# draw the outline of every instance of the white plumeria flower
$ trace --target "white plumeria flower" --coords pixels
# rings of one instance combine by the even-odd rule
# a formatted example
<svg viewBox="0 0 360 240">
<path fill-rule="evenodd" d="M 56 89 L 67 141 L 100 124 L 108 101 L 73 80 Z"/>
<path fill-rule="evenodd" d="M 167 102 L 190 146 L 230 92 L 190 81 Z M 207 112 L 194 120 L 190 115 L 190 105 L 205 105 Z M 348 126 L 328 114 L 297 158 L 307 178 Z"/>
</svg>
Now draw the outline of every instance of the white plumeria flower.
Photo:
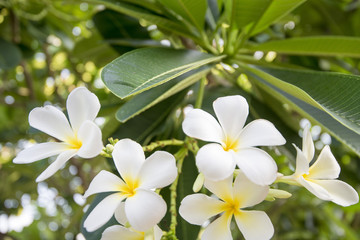
<svg viewBox="0 0 360 240">
<path fill-rule="evenodd" d="M 232 176 L 220 181 L 216 182 L 206 179 L 204 186 L 221 199 L 216 199 L 203 194 L 193 194 L 185 197 L 182 201 L 179 210 L 180 215 L 191 224 L 202 225 L 213 216 L 220 214 L 222 215 L 206 227 L 201 237 L 202 240 L 232 240 L 230 226 L 232 216 L 234 216 L 236 223 L 246 240 L 255 240 L 260 239 L 265 240 L 271 238 L 274 232 L 273 226 L 269 218 L 265 212 L 261 211 L 256 211 L 242 210 L 245 208 L 253 206 L 263 201 L 267 195 L 269 190 L 269 186 L 262 186 L 255 184 L 248 179 L 242 172 L 236 178 L 233 186 Z"/>
<path fill-rule="evenodd" d="M 332 153 L 329 146 L 327 145 L 323 148 L 317 159 L 311 167 L 308 167 L 314 156 L 315 150 L 311 134 L 309 129 L 309 125 L 304 129 L 302 146 L 302 151 L 294 145 L 297 151 L 295 174 L 282 178 L 285 179 L 295 180 L 299 184 L 303 186 L 317 197 L 323 200 L 330 201 L 342 206 L 347 206 L 355 204 L 359 201 L 359 196 L 355 190 L 348 184 L 340 180 L 336 180 L 339 176 L 341 170 L 339 165 Z"/>
<path fill-rule="evenodd" d="M 277 166 L 271 156 L 264 151 L 253 146 L 272 146 L 285 144 L 286 141 L 272 123 L 266 120 L 261 119 L 255 120 L 244 127 L 248 113 L 248 105 L 244 97 L 238 95 L 218 98 L 213 103 L 214 110 L 219 122 L 210 114 L 200 109 L 193 109 L 186 114 L 182 126 L 184 131 L 188 136 L 202 140 L 213 142 L 202 147 L 198 152 L 196 158 L 196 164 L 200 171 L 208 178 L 215 181 L 224 179 L 232 174 L 236 165 L 240 168 L 251 181 L 260 185 L 268 185 L 274 182 L 276 178 Z"/>
<path fill-rule="evenodd" d="M 129 139 L 123 139 L 116 143 L 112 154 L 115 165 L 122 178 L 122 179 L 115 175 L 107 171 L 102 171 L 94 178 L 90 184 L 89 189 L 84 193 L 84 198 L 96 193 L 107 192 L 114 192 L 103 199 L 92 211 L 84 222 L 84 227 L 90 232 L 94 231 L 106 223 L 111 218 L 121 202 L 125 199 L 125 214 L 131 226 L 138 231 L 145 232 L 157 224 L 164 216 L 166 212 L 166 204 L 162 197 L 155 193 L 153 189 L 162 188 L 172 183 L 177 178 L 177 170 L 175 158 L 169 153 L 162 151 L 157 151 L 145 160 L 143 149 L 139 144 Z"/>
<path fill-rule="evenodd" d="M 36 180 L 37 182 L 42 181 L 50 177 L 57 171 L 70 159 L 76 155 L 83 158 L 92 158 L 100 154 L 103 146 L 102 141 L 102 136 L 101 131 L 97 125 L 93 122 L 99 112 L 100 104 L 98 99 L 95 94 L 83 87 L 78 87 L 71 92 L 68 97 L 66 103 L 70 124 L 64 113 L 55 107 L 49 105 L 42 107 L 38 107 L 32 110 L 29 115 L 29 122 L 30 126 L 48 134 L 62 142 L 50 142 L 37 144 L 20 152 L 12 162 L 19 164 L 26 164 L 53 156 L 58 155 L 56 159 L 45 171 L 40 174 Z"/>
<path fill-rule="evenodd" d="M 161 229 L 156 225 L 153 228 L 146 232 L 140 232 L 133 229 L 124 227 L 125 226 L 127 225 L 128 221 L 126 217 L 125 208 L 125 203 L 121 202 L 115 212 L 115 217 L 118 222 L 124 226 L 118 225 L 116 225 L 106 228 L 102 235 L 102 236 L 101 240 L 120 240 L 118 239 L 127 240 L 160 240 L 163 234 Z"/>
</svg>

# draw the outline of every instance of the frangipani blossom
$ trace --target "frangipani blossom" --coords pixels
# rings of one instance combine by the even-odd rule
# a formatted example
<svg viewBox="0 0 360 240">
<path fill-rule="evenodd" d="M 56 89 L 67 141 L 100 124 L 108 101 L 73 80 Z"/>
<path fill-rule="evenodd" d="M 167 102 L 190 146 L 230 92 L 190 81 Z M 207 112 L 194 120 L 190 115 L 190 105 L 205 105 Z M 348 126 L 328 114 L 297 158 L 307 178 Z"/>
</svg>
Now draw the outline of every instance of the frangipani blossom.
<svg viewBox="0 0 360 240">
<path fill-rule="evenodd" d="M 53 156 L 58 155 L 56 159 L 45 171 L 40 174 L 36 180 L 37 182 L 42 181 L 50 177 L 57 171 L 70 159 L 76 155 L 83 158 L 92 158 L 98 155 L 101 151 L 103 146 L 102 141 L 102 136 L 101 131 L 97 125 L 93 122 L 99 112 L 100 106 L 98 98 L 84 87 L 80 87 L 73 90 L 69 95 L 66 103 L 70 124 L 64 113 L 55 107 L 49 105 L 42 107 L 38 107 L 32 110 L 29 115 L 29 122 L 30 126 L 48 134 L 61 142 L 50 142 L 37 144 L 20 152 L 12 162 L 19 164 L 24 164 L 33 162 Z"/>
<path fill-rule="evenodd" d="M 172 183 L 177 178 L 177 169 L 174 157 L 169 153 L 162 151 L 157 151 L 145 160 L 143 149 L 139 144 L 129 139 L 123 139 L 116 143 L 112 154 L 115 165 L 122 179 L 115 175 L 107 171 L 101 171 L 92 181 L 87 191 L 85 192 L 84 197 L 87 197 L 93 194 L 104 192 L 113 192 L 103 199 L 92 211 L 88 216 L 84 223 L 84 227 L 90 232 L 94 231 L 106 223 L 113 215 L 120 205 L 121 202 L 125 200 L 125 214 L 131 226 L 138 231 L 144 232 L 155 226 L 164 216 L 166 212 L 166 204 L 162 197 L 155 193 L 153 189 L 162 188 Z"/>
<path fill-rule="evenodd" d="M 309 130 L 309 125 L 304 129 L 302 147 L 302 151 L 294 145 L 297 151 L 295 174 L 282 178 L 285 179 L 295 180 L 299 184 L 303 186 L 317 197 L 323 200 L 330 201 L 342 206 L 347 206 L 355 204 L 359 201 L 359 195 L 350 185 L 340 180 L 335 180 L 339 177 L 340 171 L 340 167 L 327 144 L 322 150 L 316 161 L 309 167 L 310 163 L 314 157 L 315 149 L 311 134 Z"/>
<path fill-rule="evenodd" d="M 233 186 L 232 175 L 221 181 L 216 182 L 206 179 L 205 182 L 205 187 L 215 194 L 219 199 L 213 198 L 203 194 L 193 194 L 185 197 L 182 201 L 179 210 L 180 215 L 187 221 L 192 224 L 203 225 L 207 220 L 216 215 L 221 214 L 218 218 L 209 224 L 205 229 L 201 237 L 202 240 L 232 240 L 230 225 L 232 216 L 234 216 L 236 223 L 246 240 L 263 240 L 270 239 L 275 231 L 269 218 L 265 212 L 259 211 L 242 210 L 245 208 L 253 206 L 263 201 L 268 193 L 269 187 L 257 185 L 252 182 L 241 172 L 236 178 Z"/>
<path fill-rule="evenodd" d="M 196 159 L 196 164 L 200 171 L 208 178 L 215 181 L 224 179 L 232 174 L 236 164 L 252 182 L 261 185 L 270 185 L 276 178 L 277 168 L 276 164 L 269 154 L 262 150 L 253 146 L 272 146 L 285 144 L 286 141 L 278 131 L 273 124 L 266 120 L 261 119 L 255 120 L 244 127 L 248 113 L 248 105 L 245 99 L 241 96 L 228 96 L 216 99 L 213 103 L 214 110 L 219 122 L 210 114 L 200 109 L 193 109 L 187 113 L 182 125 L 183 130 L 188 136 L 202 140 L 213 142 L 202 147 L 198 152 Z"/>
<path fill-rule="evenodd" d="M 101 240 L 120 240 L 118 239 L 125 240 L 160 240 L 163 234 L 161 229 L 156 225 L 151 229 L 146 232 L 140 232 L 133 229 L 124 227 L 125 226 L 127 225 L 128 221 L 126 217 L 125 210 L 125 206 L 124 202 L 121 202 L 115 212 L 115 217 L 118 222 L 124 226 L 118 225 L 111 226 L 107 228 L 106 228 L 102 234 L 102 236 Z"/>
</svg>

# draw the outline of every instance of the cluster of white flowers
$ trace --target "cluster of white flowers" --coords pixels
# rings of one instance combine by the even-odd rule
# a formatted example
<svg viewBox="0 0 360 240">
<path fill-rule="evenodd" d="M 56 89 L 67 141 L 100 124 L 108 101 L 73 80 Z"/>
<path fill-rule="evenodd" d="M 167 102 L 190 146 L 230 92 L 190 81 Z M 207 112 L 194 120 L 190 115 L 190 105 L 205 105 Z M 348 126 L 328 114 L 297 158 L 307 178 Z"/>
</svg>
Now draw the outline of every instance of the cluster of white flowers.
<svg viewBox="0 0 360 240">
<path fill-rule="evenodd" d="M 180 215 L 191 224 L 202 225 L 211 220 L 201 235 L 202 240 L 232 239 L 230 226 L 233 216 L 238 227 L 245 239 L 270 239 L 274 233 L 273 225 L 265 212 L 246 209 L 265 200 L 269 193 L 269 187 L 275 180 L 303 186 L 320 199 L 331 201 L 345 207 L 356 203 L 360 200 L 357 192 L 349 185 L 336 179 L 340 172 L 340 167 L 330 150 L 330 146 L 325 146 L 315 163 L 309 167 L 315 151 L 309 128 L 305 127 L 302 150 L 297 147 L 296 170 L 292 176 L 284 176 L 277 172 L 277 165 L 269 154 L 256 146 L 275 146 L 285 144 L 285 140 L 273 124 L 266 120 L 254 120 L 244 127 L 248 114 L 248 105 L 244 97 L 238 96 L 227 96 L 214 100 L 213 107 L 218 121 L 210 114 L 200 109 L 194 109 L 187 113 L 183 122 L 183 131 L 190 137 L 210 142 L 201 147 L 196 156 L 196 165 L 205 178 L 204 187 L 215 195 L 209 196 L 197 193 L 187 196 L 182 200 L 179 210 Z M 106 228 L 102 235 L 102 240 L 117 239 L 149 239 L 160 240 L 163 232 L 157 225 L 167 213 L 166 203 L 157 190 L 169 185 L 179 176 L 175 157 L 166 151 L 157 151 L 147 158 L 139 144 L 129 139 L 122 139 L 115 144 L 111 154 L 120 177 L 107 171 L 101 171 L 92 181 L 84 197 L 99 193 L 110 193 L 91 210 L 84 223 L 86 230 L 90 232 L 95 231 L 105 224 L 114 216 L 120 225 L 116 225 Z M 24 150 L 14 159 L 14 163 L 29 163 L 56 155 L 56 160 L 36 179 L 41 182 L 51 176 L 69 160 L 76 155 L 83 158 L 92 158 L 100 154 L 103 147 L 101 131 L 94 121 L 100 108 L 99 99 L 85 88 L 81 87 L 72 91 L 67 100 L 67 108 L 70 124 L 63 112 L 52 106 L 36 108 L 29 113 L 29 125 L 56 138 L 61 142 L 40 143 Z M 234 175 L 236 165 L 239 169 Z"/>
</svg>

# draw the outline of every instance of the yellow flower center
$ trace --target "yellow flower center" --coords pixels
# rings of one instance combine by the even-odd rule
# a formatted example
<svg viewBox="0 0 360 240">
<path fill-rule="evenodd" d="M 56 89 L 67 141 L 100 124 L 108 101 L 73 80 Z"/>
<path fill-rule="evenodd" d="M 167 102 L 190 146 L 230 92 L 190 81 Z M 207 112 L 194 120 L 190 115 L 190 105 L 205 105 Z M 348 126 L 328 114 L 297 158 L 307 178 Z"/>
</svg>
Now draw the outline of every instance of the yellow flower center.
<svg viewBox="0 0 360 240">
<path fill-rule="evenodd" d="M 239 140 L 235 140 L 228 137 L 227 136 L 224 142 L 223 148 L 225 151 L 234 150 L 232 151 L 237 151 L 238 141 Z"/>
<path fill-rule="evenodd" d="M 304 179 L 307 179 L 310 173 L 305 173 L 301 175 Z"/>
<path fill-rule="evenodd" d="M 80 141 L 76 136 L 72 138 L 70 138 L 66 141 L 70 146 L 71 149 L 80 149 L 82 146 L 82 141 Z"/>
<path fill-rule="evenodd" d="M 222 210 L 228 214 L 238 214 L 240 211 L 240 201 L 237 201 L 233 199 L 228 199 L 225 203 Z"/>
<path fill-rule="evenodd" d="M 139 181 L 137 179 L 127 178 L 125 179 L 124 177 L 125 184 L 120 186 L 119 191 L 124 195 L 127 197 L 131 197 L 135 195 L 136 194 L 136 190 L 139 186 Z"/>
</svg>

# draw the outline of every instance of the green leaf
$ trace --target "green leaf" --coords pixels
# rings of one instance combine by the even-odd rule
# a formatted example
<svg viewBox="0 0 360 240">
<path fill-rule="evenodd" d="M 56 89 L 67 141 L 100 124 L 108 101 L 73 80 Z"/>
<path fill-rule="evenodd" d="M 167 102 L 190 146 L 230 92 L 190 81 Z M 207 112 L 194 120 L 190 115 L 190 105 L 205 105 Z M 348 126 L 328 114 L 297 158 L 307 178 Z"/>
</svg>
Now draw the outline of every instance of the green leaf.
<svg viewBox="0 0 360 240">
<path fill-rule="evenodd" d="M 77 42 L 72 52 L 73 55 L 85 62 L 86 61 L 92 61 L 98 66 L 104 66 L 115 58 L 119 56 L 119 55 L 110 45 L 106 44 L 102 44 L 103 40 L 99 34 L 94 34 L 89 38 L 84 38 Z"/>
<path fill-rule="evenodd" d="M 191 85 L 197 81 L 202 77 L 206 76 L 212 67 L 208 65 L 198 69 L 194 70 L 178 77 L 173 80 L 159 86 L 146 91 L 134 97 L 120 107 L 116 114 L 116 118 L 121 122 L 125 122 L 135 116 L 169 97 L 186 88 Z"/>
<path fill-rule="evenodd" d="M 185 27 L 178 23 L 170 20 L 155 13 L 139 7 L 126 3 L 113 0 L 85 0 L 85 2 L 96 4 L 101 4 L 110 9 L 138 19 L 143 19 L 149 22 L 149 23 L 157 25 L 157 27 L 173 32 L 182 36 L 192 37 L 192 35 Z"/>
<path fill-rule="evenodd" d="M 271 68 L 247 68 L 256 79 L 261 78 L 282 90 L 326 112 L 345 126 L 354 131 L 360 134 L 360 93 L 360 77 L 358 76 L 336 73 L 289 69 Z"/>
<path fill-rule="evenodd" d="M 283 40 L 271 41 L 256 45 L 249 46 L 248 49 L 254 51 L 274 51 L 279 53 L 299 55 L 322 56 L 341 56 L 356 57 L 360 57 L 360 38 L 353 37 L 333 36 L 317 36 L 315 37 L 306 37 L 285 39 Z"/>
<path fill-rule="evenodd" d="M 197 1 L 191 0 L 157 0 L 165 6 L 173 11 L 182 17 L 195 25 L 198 30 L 202 30 L 204 26 L 206 10 L 207 8 L 207 0 L 195 0 Z"/>
<path fill-rule="evenodd" d="M 146 28 L 141 26 L 139 23 L 139 20 L 125 15 L 112 10 L 105 10 L 95 14 L 93 17 L 94 24 L 105 40 L 113 40 L 109 43 L 114 43 L 114 40 L 118 40 L 116 44 L 111 45 L 121 54 L 136 49 L 136 47 L 125 44 L 120 47 L 119 40 L 130 39 L 136 41 L 140 41 L 151 40 L 150 36 Z"/>
<path fill-rule="evenodd" d="M 211 14 L 213 21 L 214 19 L 214 23 L 216 26 L 216 23 L 219 19 L 220 15 L 220 11 L 221 7 L 220 8 L 219 4 L 217 0 L 207 0 L 208 8 L 208 13 L 206 14 Z"/>
<path fill-rule="evenodd" d="M 142 143 L 147 139 L 152 137 L 162 131 L 164 130 L 158 128 L 163 127 L 164 122 L 171 112 L 177 107 L 180 102 L 182 102 L 187 92 L 188 91 L 182 91 L 168 98 L 145 111 L 125 123 L 120 125 L 115 132 L 111 133 L 111 137 L 120 139 L 125 138 L 130 138 L 135 141 Z"/>
<path fill-rule="evenodd" d="M 268 6 L 270 2 L 269 0 L 233 0 L 232 10 L 233 14 L 233 19 L 239 28 L 243 28 L 244 27 L 250 23 L 255 21 L 258 20 L 265 11 Z"/>
<path fill-rule="evenodd" d="M 191 50 L 177 50 L 166 48 L 144 48 L 129 52 L 119 57 L 105 67 L 102 72 L 102 78 L 108 88 L 116 95 L 121 98 L 125 98 L 137 94 L 166 82 L 194 69 L 212 62 L 218 61 L 224 57 L 222 56 L 214 56 L 209 54 Z"/>
<path fill-rule="evenodd" d="M 300 5 L 304 3 L 307 0 L 266 0 L 267 4 L 263 0 L 265 6 L 265 3 L 266 7 L 261 13 L 261 17 L 257 19 L 257 20 L 251 28 L 250 32 L 248 34 L 252 36 L 264 30 L 273 23 L 285 16 Z M 248 10 L 253 12 L 257 10 L 255 9 L 248 9 Z M 254 17 L 257 13 L 253 13 Z M 263 8 L 261 7 L 260 11 Z M 248 2 L 249 0 L 245 1 Z"/>
<path fill-rule="evenodd" d="M 252 76 L 256 84 L 260 86 L 264 90 L 279 100 L 288 104 L 305 117 L 317 123 L 341 142 L 345 144 L 360 156 L 360 136 L 355 131 L 344 126 L 342 123 L 326 112 L 290 94 L 293 91 L 288 88 L 281 88 L 277 83 L 271 82 L 263 77 L 250 72 L 249 76 Z M 319 91 L 319 97 L 322 92 L 322 97 L 329 98 L 334 98 L 334 100 L 338 100 L 338 104 L 341 105 L 344 99 L 338 96 L 332 95 L 334 90 L 338 89 L 342 93 L 344 89 L 332 84 L 329 88 L 323 89 L 319 88 L 316 84 L 309 84 L 310 88 L 313 87 L 315 92 Z M 287 85 L 289 84 L 283 81 L 283 85 Z M 354 104 L 356 101 L 357 95 L 355 95 Z M 340 79 L 340 83 L 345 79 Z M 339 76 L 344 74 L 335 74 Z M 304 78 L 298 81 L 304 81 Z M 307 73 L 312 71 L 304 71 Z M 332 78 L 328 78 L 331 82 Z M 273 79 L 275 77 L 269 76 Z M 285 72 L 291 72 L 289 70 Z M 292 73 L 295 70 L 291 70 Z M 270 78 L 267 75 L 266 78 Z M 311 81 L 311 78 L 307 78 Z M 327 89 L 329 92 L 327 95 Z"/>
<path fill-rule="evenodd" d="M 21 59 L 21 53 L 17 46 L 5 40 L 0 38 L 0 69 L 7 70 L 12 68 L 16 66 L 20 63 Z"/>
</svg>

